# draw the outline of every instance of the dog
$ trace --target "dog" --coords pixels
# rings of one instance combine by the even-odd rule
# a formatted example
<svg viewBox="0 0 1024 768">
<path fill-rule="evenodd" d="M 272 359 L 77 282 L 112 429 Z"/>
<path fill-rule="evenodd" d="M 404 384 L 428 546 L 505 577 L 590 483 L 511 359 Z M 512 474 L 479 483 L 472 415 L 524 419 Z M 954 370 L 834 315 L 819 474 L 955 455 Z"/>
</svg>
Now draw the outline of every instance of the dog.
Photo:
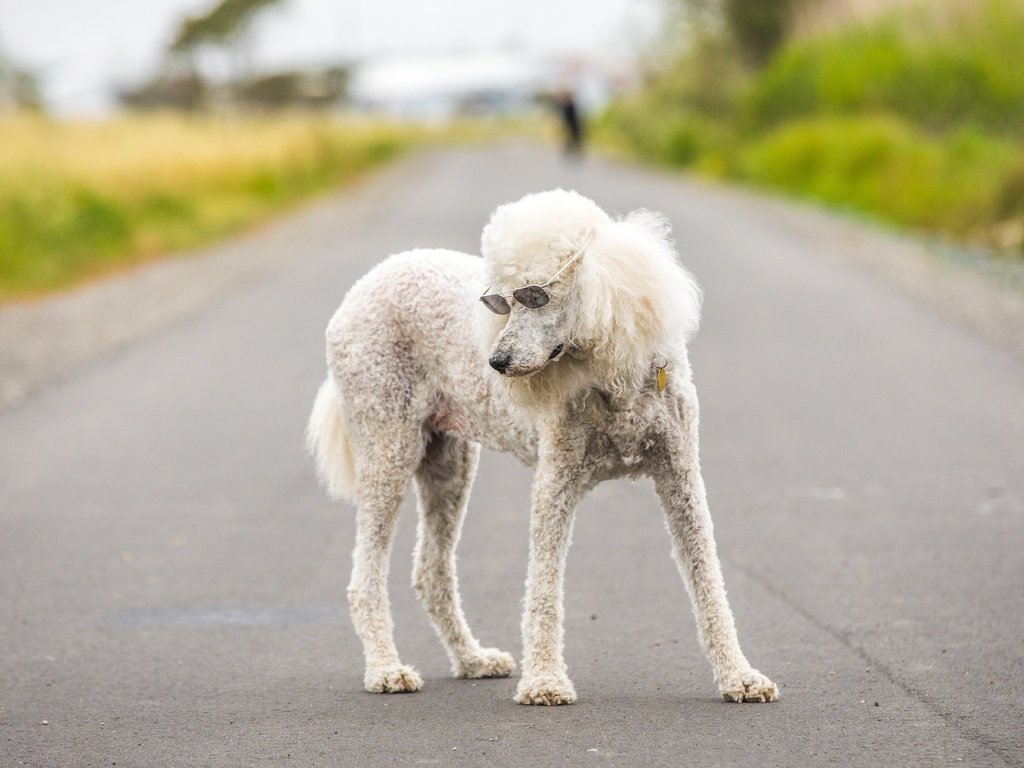
<svg viewBox="0 0 1024 768">
<path fill-rule="evenodd" d="M 651 475 L 663 506 L 674 555 L 694 608 L 700 638 L 725 701 L 770 702 L 780 697 L 776 685 L 749 663 L 741 650 L 724 586 L 698 459 L 698 405 L 686 345 L 698 327 L 702 296 L 695 281 L 679 262 L 665 218 L 642 210 L 616 220 L 577 192 L 558 189 L 530 195 L 496 209 L 482 233 L 482 258 L 446 250 L 419 249 L 389 257 L 353 285 L 326 329 L 328 376 L 317 393 L 307 429 L 307 442 L 329 495 L 355 502 L 357 528 L 348 598 L 352 619 L 366 655 L 365 689 L 374 692 L 419 691 L 423 680 L 397 654 L 386 584 L 396 515 L 411 478 L 415 481 L 419 515 L 413 582 L 459 678 L 507 677 L 515 668 L 511 655 L 480 644 L 464 618 L 457 589 L 455 552 L 481 445 L 510 453 L 534 468 L 528 575 L 522 626 L 522 673 L 513 699 L 520 704 L 563 705 L 577 700 L 563 657 L 563 575 L 575 509 L 582 496 L 602 480 Z"/>
</svg>

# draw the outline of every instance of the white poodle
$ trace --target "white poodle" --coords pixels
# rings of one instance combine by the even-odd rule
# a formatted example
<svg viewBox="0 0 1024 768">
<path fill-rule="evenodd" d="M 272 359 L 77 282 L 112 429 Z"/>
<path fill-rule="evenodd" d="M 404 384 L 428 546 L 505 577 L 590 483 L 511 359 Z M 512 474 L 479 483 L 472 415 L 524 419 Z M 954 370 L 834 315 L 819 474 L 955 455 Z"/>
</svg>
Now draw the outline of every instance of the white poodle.
<svg viewBox="0 0 1024 768">
<path fill-rule="evenodd" d="M 603 479 L 651 475 L 662 501 L 676 561 L 692 601 L 699 633 L 723 697 L 729 701 L 774 701 L 779 695 L 775 684 L 751 666 L 741 650 L 725 592 L 698 460 L 698 404 L 685 345 L 698 326 L 701 292 L 677 259 L 664 218 L 643 210 L 614 221 L 592 201 L 574 192 L 554 189 L 497 208 L 481 237 L 483 258 L 445 250 L 415 250 L 388 258 L 350 290 L 326 329 L 329 375 L 316 397 L 306 436 L 330 495 L 352 499 L 357 507 L 357 531 L 348 596 L 354 625 L 365 649 L 365 689 L 376 692 L 416 691 L 423 683 L 414 669 L 401 663 L 395 645 L 386 585 L 395 519 L 410 478 L 414 478 L 420 507 L 413 583 L 450 657 L 455 676 L 471 678 L 507 676 L 515 668 L 511 655 L 479 644 L 463 616 L 456 581 L 455 551 L 481 445 L 508 452 L 537 469 L 531 497 L 530 556 L 522 629 L 524 653 L 515 701 L 524 704 L 570 704 L 577 698 L 563 658 L 563 576 L 575 509 L 582 496 Z"/>
</svg>

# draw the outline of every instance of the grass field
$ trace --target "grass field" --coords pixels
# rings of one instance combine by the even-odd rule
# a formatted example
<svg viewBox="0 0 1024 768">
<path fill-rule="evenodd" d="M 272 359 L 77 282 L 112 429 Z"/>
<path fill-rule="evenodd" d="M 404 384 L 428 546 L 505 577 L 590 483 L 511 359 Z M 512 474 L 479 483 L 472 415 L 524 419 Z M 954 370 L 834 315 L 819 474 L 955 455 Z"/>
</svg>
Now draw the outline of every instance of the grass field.
<svg viewBox="0 0 1024 768">
<path fill-rule="evenodd" d="M 28 117 L 0 119 L 0 300 L 39 294 L 170 251 L 194 246 L 239 229 L 315 193 L 332 188 L 396 156 L 423 136 L 411 129 L 379 123 L 343 122 L 308 116 L 265 118 L 192 118 L 166 115 L 117 118 L 99 122 L 67 122 Z"/>
</svg>

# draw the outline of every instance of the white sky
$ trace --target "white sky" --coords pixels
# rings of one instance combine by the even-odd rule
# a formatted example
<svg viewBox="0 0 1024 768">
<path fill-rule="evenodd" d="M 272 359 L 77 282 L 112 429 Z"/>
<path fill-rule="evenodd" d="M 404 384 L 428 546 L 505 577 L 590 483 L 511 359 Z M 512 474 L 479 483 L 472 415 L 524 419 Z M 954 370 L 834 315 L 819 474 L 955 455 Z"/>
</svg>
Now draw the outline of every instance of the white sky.
<svg viewBox="0 0 1024 768">
<path fill-rule="evenodd" d="M 528 54 L 573 53 L 594 57 L 615 57 L 633 55 L 656 27 L 661 14 L 662 0 L 285 0 L 281 6 L 264 11 L 256 26 L 255 60 L 262 69 L 307 64 L 321 64 L 393 54 L 491 50 L 512 47 Z M 41 75 L 46 99 L 54 110 L 66 114 L 103 112 L 110 105 L 114 85 L 139 83 L 154 71 L 182 16 L 208 10 L 217 0 L 0 0 L 0 53 Z"/>
</svg>

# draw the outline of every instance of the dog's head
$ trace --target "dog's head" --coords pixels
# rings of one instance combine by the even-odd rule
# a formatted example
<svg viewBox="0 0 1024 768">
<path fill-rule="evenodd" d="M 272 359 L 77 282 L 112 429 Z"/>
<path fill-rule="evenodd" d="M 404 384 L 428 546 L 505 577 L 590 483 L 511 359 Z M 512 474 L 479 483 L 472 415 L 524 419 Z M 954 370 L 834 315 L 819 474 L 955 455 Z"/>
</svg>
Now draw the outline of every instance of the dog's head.
<svg viewBox="0 0 1024 768">
<path fill-rule="evenodd" d="M 652 357 L 669 354 L 693 335 L 699 322 L 700 293 L 692 277 L 679 265 L 664 218 L 642 210 L 619 220 L 613 220 L 592 201 L 575 192 L 559 189 L 530 195 L 497 209 L 482 234 L 482 246 L 490 292 L 507 293 L 527 285 L 542 285 L 550 300 L 535 310 L 509 297 L 509 314 L 494 314 L 481 304 L 481 331 L 491 366 L 504 376 L 517 377 L 533 400 L 564 396 L 568 391 L 590 385 L 618 392 L 649 373 Z"/>
</svg>

